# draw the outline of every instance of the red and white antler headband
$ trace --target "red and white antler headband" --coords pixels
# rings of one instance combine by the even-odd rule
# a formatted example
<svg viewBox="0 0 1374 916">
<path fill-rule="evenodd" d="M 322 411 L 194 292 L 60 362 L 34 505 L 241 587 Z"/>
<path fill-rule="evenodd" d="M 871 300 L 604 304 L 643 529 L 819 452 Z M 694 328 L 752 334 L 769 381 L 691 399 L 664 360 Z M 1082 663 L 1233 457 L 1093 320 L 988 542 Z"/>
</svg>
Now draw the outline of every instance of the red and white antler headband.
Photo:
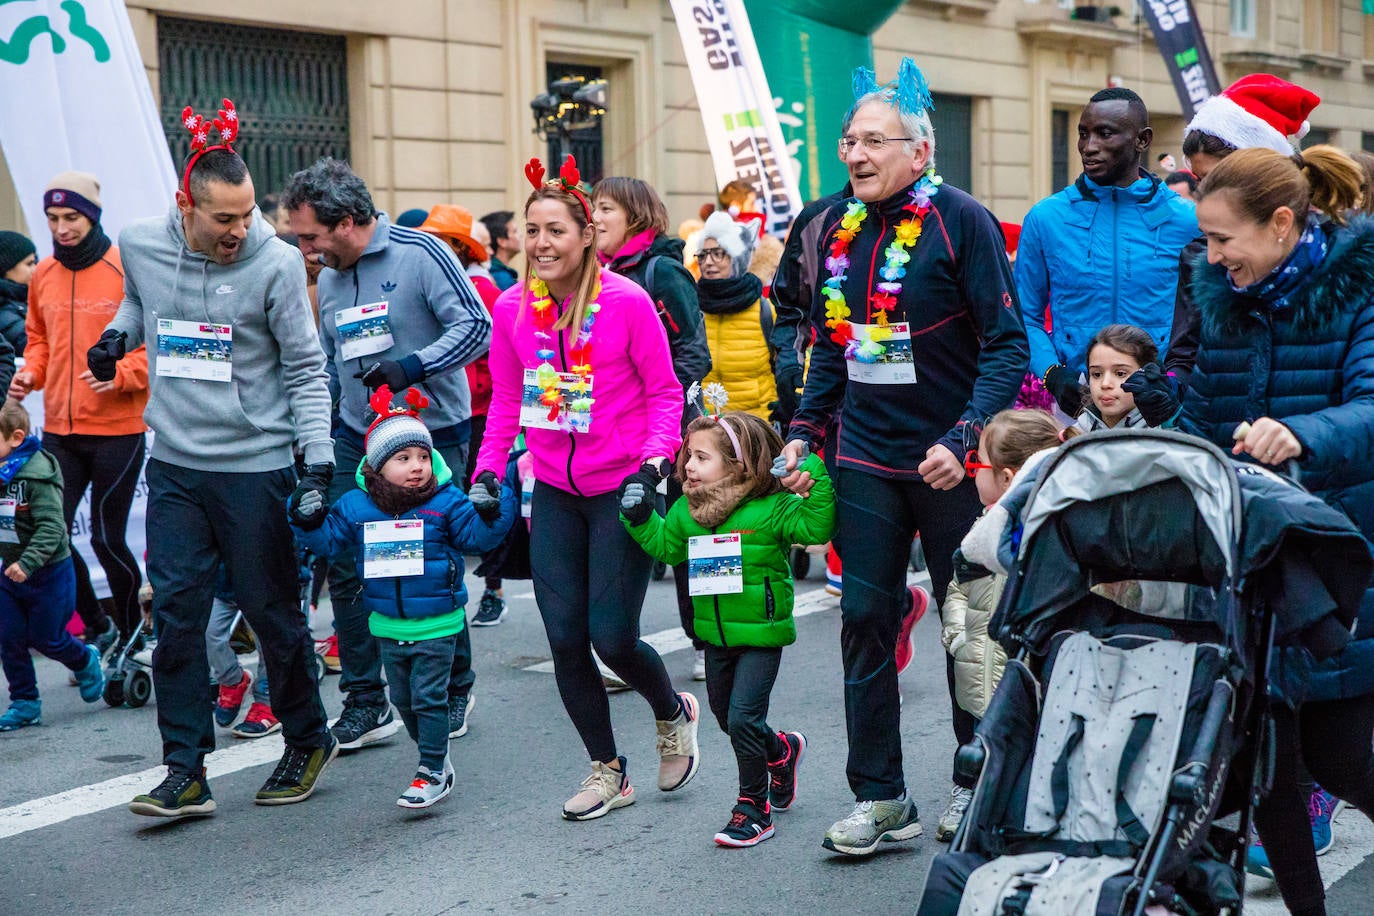
<svg viewBox="0 0 1374 916">
<path fill-rule="evenodd" d="M 577 198 L 584 209 L 588 222 L 592 221 L 590 203 L 578 185 L 582 179 L 576 165 L 575 157 L 570 154 L 561 167 L 558 180 L 543 181 L 547 170 L 537 157 L 530 160 L 525 167 L 525 175 L 535 189 L 540 190 L 549 185 L 560 187 Z"/>
<path fill-rule="evenodd" d="M 189 105 L 184 108 L 181 117 L 183 125 L 191 135 L 191 144 L 192 154 L 183 174 L 182 188 L 188 200 L 194 205 L 189 183 L 191 173 L 196 163 L 203 155 L 216 150 L 233 151 L 232 144 L 238 135 L 239 127 L 238 116 L 233 102 L 229 99 L 225 98 L 216 118 L 208 122 L 203 116 L 194 113 L 193 108 Z M 213 126 L 220 136 L 220 142 L 214 146 L 208 145 L 209 130 Z"/>
</svg>

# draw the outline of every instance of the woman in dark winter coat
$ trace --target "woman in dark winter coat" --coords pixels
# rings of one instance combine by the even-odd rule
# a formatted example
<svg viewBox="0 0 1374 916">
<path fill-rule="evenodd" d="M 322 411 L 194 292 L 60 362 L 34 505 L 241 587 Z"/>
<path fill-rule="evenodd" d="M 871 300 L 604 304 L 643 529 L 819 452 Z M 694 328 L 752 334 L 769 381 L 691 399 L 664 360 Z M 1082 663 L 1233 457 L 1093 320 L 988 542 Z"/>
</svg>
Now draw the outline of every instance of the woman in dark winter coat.
<svg viewBox="0 0 1374 916">
<path fill-rule="evenodd" d="M 1185 396 L 1179 426 L 1271 468 L 1296 460 L 1305 487 L 1346 512 L 1374 543 L 1374 286 L 1374 223 L 1363 217 L 1345 223 L 1359 193 L 1361 171 L 1347 155 L 1329 146 L 1316 146 L 1290 158 L 1270 149 L 1241 149 L 1217 164 L 1199 188 L 1198 219 L 1207 240 L 1207 258 L 1196 263 L 1191 287 L 1203 322 L 1197 362 Z M 1374 761 L 1369 740 L 1374 728 L 1374 592 L 1367 591 L 1352 640 L 1335 658 L 1316 662 L 1303 648 L 1286 648 L 1275 657 L 1273 711 L 1278 752 L 1272 791 L 1257 806 L 1254 820 L 1286 907 L 1299 916 L 1324 913 L 1324 889 L 1317 866 L 1305 795 L 1297 788 L 1300 758 L 1323 788 L 1368 814 L 1374 814 Z M 1241 423 L 1249 423 L 1240 442 L 1233 439 Z"/>
<path fill-rule="evenodd" d="M 13 347 L 15 356 L 22 356 L 26 345 L 25 321 L 27 310 L 28 288 L 37 264 L 36 249 L 32 241 L 21 233 L 10 231 L 0 231 L 0 334 Z"/>
</svg>

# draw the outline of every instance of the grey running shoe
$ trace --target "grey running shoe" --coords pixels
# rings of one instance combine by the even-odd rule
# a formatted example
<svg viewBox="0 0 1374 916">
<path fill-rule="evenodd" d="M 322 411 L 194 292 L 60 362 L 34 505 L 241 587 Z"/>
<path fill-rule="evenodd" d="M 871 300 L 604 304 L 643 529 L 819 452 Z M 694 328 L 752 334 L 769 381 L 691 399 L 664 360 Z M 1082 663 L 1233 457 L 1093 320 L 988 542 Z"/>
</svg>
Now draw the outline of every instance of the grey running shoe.
<svg viewBox="0 0 1374 916">
<path fill-rule="evenodd" d="M 448 710 L 449 732 L 449 738 L 463 737 L 467 732 L 469 727 L 469 717 L 475 705 L 475 697 L 470 693 L 462 696 L 450 697 Z"/>
<path fill-rule="evenodd" d="M 397 800 L 397 806 L 414 809 L 427 808 L 447 797 L 451 793 L 455 780 L 455 773 L 450 760 L 446 758 L 441 771 L 437 773 L 422 765 L 418 767 L 417 774 L 410 784 Z"/>
<path fill-rule="evenodd" d="M 827 850 L 847 855 L 859 856 L 872 854 L 881 842 L 896 842 L 912 839 L 923 833 L 915 803 L 909 798 L 858 802 L 848 816 L 833 824 L 827 832 L 822 844 Z"/>
<path fill-rule="evenodd" d="M 950 842 L 954 837 L 973 798 L 973 790 L 954 785 L 951 789 L 949 805 L 937 823 L 936 838 L 938 842 Z"/>
</svg>

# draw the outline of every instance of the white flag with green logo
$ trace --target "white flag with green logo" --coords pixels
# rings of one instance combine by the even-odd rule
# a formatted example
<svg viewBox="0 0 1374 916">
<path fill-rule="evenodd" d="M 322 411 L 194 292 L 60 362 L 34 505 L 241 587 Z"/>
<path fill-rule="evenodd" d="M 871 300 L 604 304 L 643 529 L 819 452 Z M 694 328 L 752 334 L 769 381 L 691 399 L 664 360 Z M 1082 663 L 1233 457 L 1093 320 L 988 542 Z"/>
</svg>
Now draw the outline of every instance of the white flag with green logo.
<svg viewBox="0 0 1374 916">
<path fill-rule="evenodd" d="M 0 143 L 34 241 L 44 256 L 52 249 L 42 205 L 43 190 L 54 175 L 71 169 L 95 173 L 101 183 L 102 227 L 113 240 L 124 225 L 137 218 L 163 213 L 173 200 L 177 179 L 152 93 L 123 0 L 0 0 Z"/>
</svg>

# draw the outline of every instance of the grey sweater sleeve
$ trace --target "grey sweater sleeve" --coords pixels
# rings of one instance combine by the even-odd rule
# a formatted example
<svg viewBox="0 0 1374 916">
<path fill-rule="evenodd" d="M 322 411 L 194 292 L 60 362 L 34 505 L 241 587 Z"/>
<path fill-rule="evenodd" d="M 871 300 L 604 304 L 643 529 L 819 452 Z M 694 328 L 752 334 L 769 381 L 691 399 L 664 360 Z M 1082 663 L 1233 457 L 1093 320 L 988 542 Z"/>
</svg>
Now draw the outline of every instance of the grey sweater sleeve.
<svg viewBox="0 0 1374 916">
<path fill-rule="evenodd" d="M 331 409 L 324 355 L 318 339 L 306 290 L 304 271 L 297 262 L 292 269 L 273 270 L 274 279 L 268 291 L 267 316 L 269 327 L 279 346 L 283 382 L 296 431 L 296 444 L 303 451 L 306 464 L 333 463 L 333 443 L 330 433 Z"/>
<path fill-rule="evenodd" d="M 145 331 L 143 306 L 137 288 L 133 271 L 130 267 L 130 258 L 124 254 L 124 296 L 116 314 L 105 329 L 121 331 L 127 335 L 126 350 L 131 351 L 144 342 Z"/>
<path fill-rule="evenodd" d="M 451 254 L 437 247 L 422 248 L 428 256 L 422 260 L 422 285 L 428 305 L 445 331 L 440 337 L 417 352 L 425 373 L 429 377 L 460 369 L 487 352 L 490 346 L 492 326 L 491 319 L 466 273 Z"/>
</svg>

